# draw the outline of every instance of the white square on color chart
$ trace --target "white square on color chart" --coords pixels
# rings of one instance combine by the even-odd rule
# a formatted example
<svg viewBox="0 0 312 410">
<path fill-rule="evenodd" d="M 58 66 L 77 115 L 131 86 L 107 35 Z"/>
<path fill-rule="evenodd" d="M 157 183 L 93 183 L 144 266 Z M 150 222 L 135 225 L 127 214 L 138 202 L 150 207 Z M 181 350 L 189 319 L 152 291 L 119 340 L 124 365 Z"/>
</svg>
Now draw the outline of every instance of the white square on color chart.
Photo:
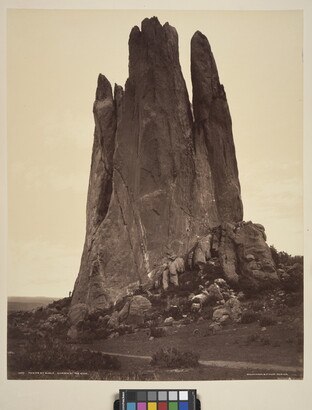
<svg viewBox="0 0 312 410">
<path fill-rule="evenodd" d="M 179 399 L 180 401 L 185 400 L 187 401 L 188 399 L 188 391 L 179 391 Z"/>
<path fill-rule="evenodd" d="M 174 401 L 178 399 L 177 396 L 177 391 L 169 391 L 169 401 Z"/>
</svg>

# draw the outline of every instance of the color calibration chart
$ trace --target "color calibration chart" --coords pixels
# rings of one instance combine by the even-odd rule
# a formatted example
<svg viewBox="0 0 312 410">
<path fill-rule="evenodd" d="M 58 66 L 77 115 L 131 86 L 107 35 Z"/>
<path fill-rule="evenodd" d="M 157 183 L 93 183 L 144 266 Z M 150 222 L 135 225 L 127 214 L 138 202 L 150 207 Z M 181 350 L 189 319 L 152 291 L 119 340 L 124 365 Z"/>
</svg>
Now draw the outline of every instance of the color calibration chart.
<svg viewBox="0 0 312 410">
<path fill-rule="evenodd" d="M 120 410 L 196 410 L 196 390 L 175 390 L 120 390 Z"/>
</svg>

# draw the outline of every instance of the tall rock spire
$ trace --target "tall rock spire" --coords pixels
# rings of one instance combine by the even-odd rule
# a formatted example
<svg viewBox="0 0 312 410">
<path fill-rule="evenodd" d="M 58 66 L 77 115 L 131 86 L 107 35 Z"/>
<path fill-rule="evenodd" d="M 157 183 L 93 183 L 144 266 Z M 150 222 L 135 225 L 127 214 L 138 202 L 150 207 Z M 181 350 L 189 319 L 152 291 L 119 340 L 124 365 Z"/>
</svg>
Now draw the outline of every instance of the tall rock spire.
<svg viewBox="0 0 312 410">
<path fill-rule="evenodd" d="M 207 38 L 201 33 L 197 31 L 192 38 L 191 43 L 191 71 L 193 90 L 193 106 L 195 121 L 195 139 L 198 138 L 204 139 L 207 151 L 208 160 L 211 170 L 214 183 L 214 194 L 217 205 L 220 221 L 240 221 L 243 217 L 243 208 L 241 199 L 237 165 L 235 153 L 235 149 L 232 132 L 232 124 L 224 87 L 220 83 L 216 64 Z"/>
<path fill-rule="evenodd" d="M 155 17 L 142 21 L 141 30 L 137 27 L 132 28 L 129 40 L 129 76 L 124 91 L 116 85 L 113 101 L 111 87 L 105 77 L 100 75 L 94 108 L 95 130 L 87 209 L 87 232 L 80 270 L 75 286 L 72 303 L 85 303 L 91 306 L 105 307 L 110 305 L 118 296 L 139 285 L 150 286 L 152 273 L 174 256 L 184 256 L 196 245 L 198 238 L 208 234 L 210 229 L 227 221 L 239 222 L 242 218 L 242 207 L 230 116 L 223 88 L 219 83 L 217 70 L 206 38 L 197 32 L 192 39 L 192 77 L 194 92 L 193 104 L 195 120 L 194 124 L 188 95 L 179 60 L 177 31 L 167 23 L 162 26 Z"/>
</svg>

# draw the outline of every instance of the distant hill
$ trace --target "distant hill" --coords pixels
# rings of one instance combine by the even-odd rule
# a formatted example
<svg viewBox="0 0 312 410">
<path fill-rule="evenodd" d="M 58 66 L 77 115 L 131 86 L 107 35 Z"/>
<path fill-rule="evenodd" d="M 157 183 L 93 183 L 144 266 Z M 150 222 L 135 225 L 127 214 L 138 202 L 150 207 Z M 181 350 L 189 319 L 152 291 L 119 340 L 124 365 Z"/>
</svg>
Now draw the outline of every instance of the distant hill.
<svg viewBox="0 0 312 410">
<path fill-rule="evenodd" d="M 61 298 L 41 297 L 8 297 L 8 310 L 9 312 L 16 311 L 26 311 L 43 306 L 45 306 Z"/>
</svg>

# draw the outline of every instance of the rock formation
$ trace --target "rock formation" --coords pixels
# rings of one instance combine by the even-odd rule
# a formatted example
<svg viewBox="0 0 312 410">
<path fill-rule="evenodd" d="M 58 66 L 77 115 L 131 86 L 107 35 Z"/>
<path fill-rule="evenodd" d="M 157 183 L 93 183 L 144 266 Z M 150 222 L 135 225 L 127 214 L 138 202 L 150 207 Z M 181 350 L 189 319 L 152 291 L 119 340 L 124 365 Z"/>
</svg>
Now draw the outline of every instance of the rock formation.
<svg viewBox="0 0 312 410">
<path fill-rule="evenodd" d="M 143 20 L 141 28 L 133 27 L 129 40 L 129 77 L 125 85 L 125 90 L 115 84 L 114 94 L 110 84 L 103 74 L 99 76 L 94 107 L 95 128 L 87 206 L 87 219 L 86 236 L 80 269 L 73 293 L 72 305 L 84 303 L 90 307 L 108 307 L 119 297 L 138 287 L 148 288 L 165 273 L 164 279 L 176 285 L 172 263 L 178 258 L 185 260 L 185 265 L 190 264 L 199 267 L 209 258 L 210 252 L 218 253 L 227 279 L 236 284 L 241 277 L 252 277 L 256 283 L 276 274 L 261 229 L 252 224 L 247 227 L 237 228 L 243 217 L 243 211 L 230 115 L 225 92 L 219 81 L 217 69 L 207 38 L 199 32 L 194 33 L 191 43 L 191 69 L 193 89 L 193 113 L 179 61 L 177 31 L 167 23 L 162 26 L 155 17 Z M 261 250 L 254 246 L 257 241 L 261 243 Z M 266 265 L 260 262 L 263 258 L 268 260 Z M 203 249 L 195 250 L 198 242 Z"/>
</svg>

